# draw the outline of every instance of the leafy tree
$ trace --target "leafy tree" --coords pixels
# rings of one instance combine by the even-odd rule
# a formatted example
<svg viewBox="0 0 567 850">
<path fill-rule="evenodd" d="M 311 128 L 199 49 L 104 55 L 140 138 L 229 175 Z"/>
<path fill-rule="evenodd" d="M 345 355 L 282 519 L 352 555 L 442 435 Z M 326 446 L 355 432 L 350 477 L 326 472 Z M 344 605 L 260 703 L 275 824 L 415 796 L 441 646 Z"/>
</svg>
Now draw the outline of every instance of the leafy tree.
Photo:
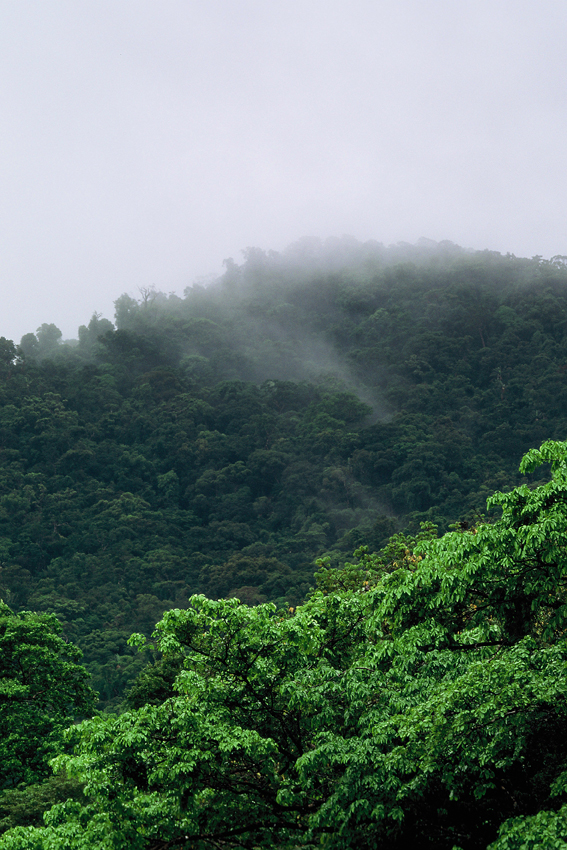
<svg viewBox="0 0 567 850">
<path fill-rule="evenodd" d="M 88 326 L 81 325 L 78 330 L 79 345 L 87 352 L 92 352 L 96 343 L 100 337 L 107 333 L 111 333 L 114 329 L 113 325 L 109 320 L 102 318 L 101 314 L 95 312 L 91 318 Z"/>
<path fill-rule="evenodd" d="M 0 602 L 0 768 L 0 789 L 16 788 L 20 783 L 31 784 L 49 775 L 49 760 L 61 750 L 61 732 L 76 716 L 84 716 L 93 710 L 96 695 L 89 686 L 87 672 L 77 663 L 81 655 L 80 651 L 60 637 L 61 627 L 54 615 L 38 614 L 26 611 L 15 615 L 5 603 Z"/>
<path fill-rule="evenodd" d="M 62 336 L 60 329 L 53 323 L 44 323 L 37 329 L 36 334 L 38 342 L 38 356 L 43 357 L 51 355 L 56 351 L 60 344 Z"/>
<path fill-rule="evenodd" d="M 45 828 L 15 828 L 0 840 L 1 850 L 50 850 L 94 847 L 133 848 L 287 847 L 332 848 L 421 847 L 505 850 L 563 845 L 567 815 L 567 555 L 567 443 L 548 442 L 525 455 L 521 469 L 527 473 L 548 462 L 552 480 L 533 489 L 524 484 L 508 493 L 495 493 L 489 505 L 502 511 L 499 519 L 472 527 L 464 525 L 436 540 L 432 528 L 424 528 L 418 541 L 397 536 L 383 555 L 362 554 L 358 565 L 347 565 L 348 576 L 326 576 L 305 604 L 279 612 L 272 603 L 250 608 L 234 599 L 214 601 L 196 595 L 189 609 L 168 611 L 156 628 L 155 639 L 166 659 L 186 658 L 173 694 L 154 704 L 170 674 L 156 671 L 156 689 L 147 677 L 148 703 L 119 717 L 96 717 L 68 734 L 77 741 L 75 755 L 61 755 L 54 763 L 87 784 L 88 801 L 57 804 L 46 816 Z"/>
<path fill-rule="evenodd" d="M 16 347 L 12 341 L 7 339 L 4 337 L 0 337 L 0 371 L 4 376 L 7 372 L 9 373 L 17 355 L 17 351 Z"/>
<path fill-rule="evenodd" d="M 21 339 L 19 349 L 25 358 L 34 358 L 38 356 L 39 352 L 39 344 L 36 335 L 33 333 L 26 333 Z"/>
</svg>

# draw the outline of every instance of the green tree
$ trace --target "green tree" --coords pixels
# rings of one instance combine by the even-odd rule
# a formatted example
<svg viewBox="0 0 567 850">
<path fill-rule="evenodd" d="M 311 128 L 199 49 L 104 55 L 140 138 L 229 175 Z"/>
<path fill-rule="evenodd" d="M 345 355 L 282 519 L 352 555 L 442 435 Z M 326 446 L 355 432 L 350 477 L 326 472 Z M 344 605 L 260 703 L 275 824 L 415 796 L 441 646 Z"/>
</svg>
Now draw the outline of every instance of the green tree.
<svg viewBox="0 0 567 850">
<path fill-rule="evenodd" d="M 78 330 L 79 345 L 87 352 L 92 352 L 98 339 L 106 333 L 110 333 L 114 331 L 114 326 L 109 320 L 102 318 L 100 313 L 94 312 L 88 325 L 89 326 L 81 325 Z"/>
<path fill-rule="evenodd" d="M 38 342 L 38 354 L 40 358 L 49 356 L 55 353 L 61 342 L 62 336 L 61 330 L 53 323 L 44 323 L 37 329 L 36 334 Z"/>
<path fill-rule="evenodd" d="M 0 337 L 0 373 L 5 374 L 10 371 L 16 358 L 17 354 L 16 346 L 14 345 L 13 341 L 9 340 L 4 337 Z"/>
<path fill-rule="evenodd" d="M 28 333 L 21 337 L 19 348 L 24 358 L 36 358 L 39 354 L 39 344 L 36 335 L 33 333 Z"/>
<path fill-rule="evenodd" d="M 21 782 L 28 785 L 50 775 L 49 760 L 61 750 L 61 731 L 74 719 L 91 713 L 96 700 L 94 693 L 88 684 L 88 674 L 78 663 L 80 651 L 60 637 L 61 627 L 54 615 L 41 614 L 25 611 L 15 615 L 5 603 L 0 602 L 0 789 L 16 788 Z"/>
</svg>

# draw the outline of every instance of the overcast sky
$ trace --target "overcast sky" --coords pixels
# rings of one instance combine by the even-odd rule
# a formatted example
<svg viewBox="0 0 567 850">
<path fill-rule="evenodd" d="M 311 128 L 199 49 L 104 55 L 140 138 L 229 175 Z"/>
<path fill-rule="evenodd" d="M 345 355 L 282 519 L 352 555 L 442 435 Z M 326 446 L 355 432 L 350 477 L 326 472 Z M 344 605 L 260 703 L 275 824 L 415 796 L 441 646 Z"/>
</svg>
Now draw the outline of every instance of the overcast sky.
<svg viewBox="0 0 567 850">
<path fill-rule="evenodd" d="M 223 258 L 242 259 L 241 250 L 251 245 L 278 251 L 302 236 L 351 236 L 388 243 L 425 237 L 525 256 L 567 254 L 567 4 L 562 0 L 162 0 L 3 0 L 0 5 L 0 284 L 2 291 L 0 334 L 16 340 L 44 322 L 55 322 L 68 338 L 97 310 L 112 320 L 114 299 L 149 285 L 179 293 L 198 277 L 221 272 Z"/>
</svg>

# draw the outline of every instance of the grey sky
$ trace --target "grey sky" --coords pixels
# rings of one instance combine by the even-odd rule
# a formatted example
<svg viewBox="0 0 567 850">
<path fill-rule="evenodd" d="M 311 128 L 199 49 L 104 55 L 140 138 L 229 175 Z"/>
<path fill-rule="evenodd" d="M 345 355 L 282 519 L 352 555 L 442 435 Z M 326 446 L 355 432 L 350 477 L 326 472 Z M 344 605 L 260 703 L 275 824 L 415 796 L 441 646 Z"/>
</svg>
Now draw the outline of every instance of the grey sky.
<svg viewBox="0 0 567 850">
<path fill-rule="evenodd" d="M 567 51 L 567 5 L 561 0 L 285 0 L 3 0 L 0 6 L 0 284 L 2 291 L 0 334 L 17 340 L 44 322 L 55 322 L 69 338 L 96 310 L 113 319 L 112 302 L 123 292 L 150 285 L 179 293 L 198 276 L 221 272 L 222 260 L 251 245 L 278 250 L 302 236 L 352 236 L 384 242 L 416 241 L 420 236 L 525 256 L 567 254 Z"/>
</svg>

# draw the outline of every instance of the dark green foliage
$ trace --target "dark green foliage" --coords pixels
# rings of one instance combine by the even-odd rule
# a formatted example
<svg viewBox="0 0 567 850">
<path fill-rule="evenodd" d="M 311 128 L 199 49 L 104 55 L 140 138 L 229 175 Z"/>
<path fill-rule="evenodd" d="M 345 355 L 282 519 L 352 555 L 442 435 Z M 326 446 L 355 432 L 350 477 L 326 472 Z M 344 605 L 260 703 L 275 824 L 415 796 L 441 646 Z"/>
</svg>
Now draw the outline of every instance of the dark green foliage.
<svg viewBox="0 0 567 850">
<path fill-rule="evenodd" d="M 41 782 L 19 788 L 4 791 L 0 798 L 0 833 L 17 826 L 42 826 L 44 813 L 56 804 L 70 800 L 83 801 L 84 797 L 83 790 L 84 784 L 75 779 L 68 778 L 64 772 L 49 776 Z"/>
<path fill-rule="evenodd" d="M 50 774 L 49 759 L 61 751 L 61 731 L 77 716 L 90 715 L 96 701 L 95 694 L 89 686 L 87 671 L 77 663 L 81 655 L 79 650 L 60 637 L 61 627 L 54 615 L 33 613 L 28 610 L 15 615 L 5 603 L 0 602 L 0 791 L 41 780 Z"/>
<path fill-rule="evenodd" d="M 225 275 L 210 287 L 190 286 L 182 299 L 147 290 L 138 301 L 124 294 L 116 302 L 116 328 L 95 313 L 74 345 L 62 343 L 56 326 L 45 325 L 23 338 L 19 349 L 0 339 L 0 593 L 14 607 L 57 613 L 66 635 L 80 646 L 106 706 L 117 706 L 143 664 L 124 643 L 133 628 L 147 633 L 166 609 L 186 605 L 191 593 L 298 605 L 312 584 L 313 560 L 326 553 L 335 567 L 355 547 L 378 549 L 400 528 L 415 534 L 421 522 L 434 522 L 443 530 L 458 518 L 473 523 L 491 491 L 517 485 L 517 460 L 528 447 L 548 438 L 563 438 L 567 407 L 567 274 L 562 261 L 521 260 L 488 252 L 468 253 L 448 244 L 432 249 L 338 240 L 324 246 L 304 241 L 279 254 L 248 250 L 243 264 L 228 263 Z"/>
<path fill-rule="evenodd" d="M 170 655 L 146 666 L 126 693 L 126 702 L 129 708 L 138 709 L 145 705 L 159 705 L 174 695 L 174 683 L 183 666 L 184 656 L 180 655 Z"/>
</svg>

